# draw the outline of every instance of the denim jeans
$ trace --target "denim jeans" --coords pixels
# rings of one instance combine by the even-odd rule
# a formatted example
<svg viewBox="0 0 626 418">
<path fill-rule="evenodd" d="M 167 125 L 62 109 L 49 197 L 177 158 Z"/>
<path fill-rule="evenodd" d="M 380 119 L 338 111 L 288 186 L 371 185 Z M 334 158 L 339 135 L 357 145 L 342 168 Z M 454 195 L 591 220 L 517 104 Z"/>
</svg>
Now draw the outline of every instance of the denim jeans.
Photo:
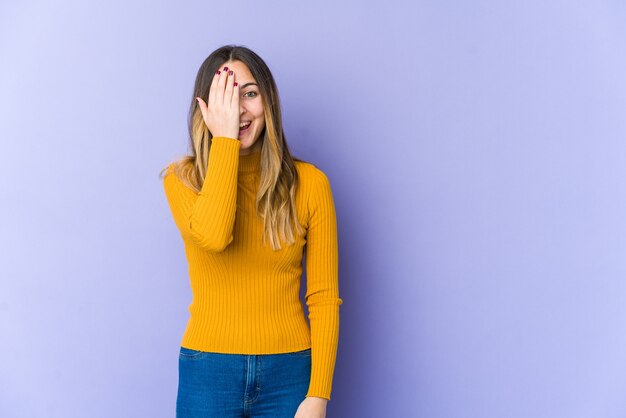
<svg viewBox="0 0 626 418">
<path fill-rule="evenodd" d="M 258 418 L 262 417 L 283 418 L 293 418 L 299 405 L 305 398 L 309 386 L 311 370 L 311 349 L 288 353 L 251 355 L 205 352 L 181 347 L 179 355 L 179 378 L 176 405 L 176 418 L 228 418 L 243 417 Z"/>
</svg>

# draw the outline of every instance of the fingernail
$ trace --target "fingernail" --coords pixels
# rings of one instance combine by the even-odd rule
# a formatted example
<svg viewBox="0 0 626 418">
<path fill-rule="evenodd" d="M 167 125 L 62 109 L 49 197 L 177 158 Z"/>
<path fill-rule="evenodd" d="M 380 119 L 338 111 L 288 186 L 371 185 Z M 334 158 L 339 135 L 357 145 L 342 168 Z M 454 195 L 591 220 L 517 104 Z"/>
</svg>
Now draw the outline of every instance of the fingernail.
<svg viewBox="0 0 626 418">
<path fill-rule="evenodd" d="M 228 69 L 229 68 L 225 66 L 223 70 L 223 71 L 227 71 Z"/>
<path fill-rule="evenodd" d="M 234 86 L 237 86 L 239 84 L 236 82 L 234 82 Z"/>
</svg>

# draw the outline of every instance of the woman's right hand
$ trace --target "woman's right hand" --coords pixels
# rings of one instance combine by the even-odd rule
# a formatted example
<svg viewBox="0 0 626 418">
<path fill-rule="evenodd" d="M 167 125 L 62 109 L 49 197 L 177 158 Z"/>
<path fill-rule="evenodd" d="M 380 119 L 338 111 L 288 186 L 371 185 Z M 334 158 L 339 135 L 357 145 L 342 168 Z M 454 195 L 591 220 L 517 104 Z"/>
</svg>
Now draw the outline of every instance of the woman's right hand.
<svg viewBox="0 0 626 418">
<path fill-rule="evenodd" d="M 223 71 L 219 74 L 215 73 L 209 91 L 208 105 L 199 97 L 196 98 L 206 125 L 213 137 L 226 137 L 238 139 L 239 135 L 240 108 L 239 103 L 239 86 L 234 84 L 235 74 L 228 74 L 233 70 Z"/>
</svg>

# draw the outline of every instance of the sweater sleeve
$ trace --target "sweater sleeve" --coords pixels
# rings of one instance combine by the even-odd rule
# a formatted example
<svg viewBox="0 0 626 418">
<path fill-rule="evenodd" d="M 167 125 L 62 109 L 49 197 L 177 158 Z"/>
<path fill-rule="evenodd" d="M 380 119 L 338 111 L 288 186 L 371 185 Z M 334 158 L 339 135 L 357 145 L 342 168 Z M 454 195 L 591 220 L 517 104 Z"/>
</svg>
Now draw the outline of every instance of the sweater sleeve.
<svg viewBox="0 0 626 418">
<path fill-rule="evenodd" d="M 330 400 L 339 334 L 339 307 L 343 302 L 338 293 L 338 248 L 336 215 L 332 193 L 328 177 L 319 169 L 309 199 L 309 222 L 306 239 L 306 265 L 307 287 L 305 298 L 308 307 L 311 336 L 311 350 L 312 360 L 310 384 L 306 397 L 313 396 L 320 397 Z"/>
<path fill-rule="evenodd" d="M 185 186 L 176 176 L 170 165 L 163 180 L 165 193 L 175 222 L 183 238 L 189 240 L 205 250 L 213 252 L 221 252 L 232 242 L 237 200 L 237 185 L 240 143 L 238 139 L 226 137 L 212 137 L 209 154 L 207 171 L 201 191 L 197 193 Z"/>
</svg>

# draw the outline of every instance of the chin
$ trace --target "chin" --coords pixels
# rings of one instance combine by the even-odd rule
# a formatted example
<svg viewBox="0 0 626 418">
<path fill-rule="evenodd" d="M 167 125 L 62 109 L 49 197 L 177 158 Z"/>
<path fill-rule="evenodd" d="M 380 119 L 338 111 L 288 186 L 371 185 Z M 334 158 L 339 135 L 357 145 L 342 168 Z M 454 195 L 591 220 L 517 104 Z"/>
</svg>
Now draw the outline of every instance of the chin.
<svg viewBox="0 0 626 418">
<path fill-rule="evenodd" d="M 255 142 L 251 143 L 247 140 L 243 140 L 242 142 L 241 140 L 241 148 L 246 149 L 251 147 L 255 144 L 253 143 Z"/>
<path fill-rule="evenodd" d="M 255 143 L 261 139 L 259 138 L 258 138 L 255 140 L 250 140 L 249 138 L 245 138 L 241 139 L 240 137 L 241 144 L 241 148 L 245 148 L 245 149 L 254 147 L 257 144 Z"/>
</svg>

